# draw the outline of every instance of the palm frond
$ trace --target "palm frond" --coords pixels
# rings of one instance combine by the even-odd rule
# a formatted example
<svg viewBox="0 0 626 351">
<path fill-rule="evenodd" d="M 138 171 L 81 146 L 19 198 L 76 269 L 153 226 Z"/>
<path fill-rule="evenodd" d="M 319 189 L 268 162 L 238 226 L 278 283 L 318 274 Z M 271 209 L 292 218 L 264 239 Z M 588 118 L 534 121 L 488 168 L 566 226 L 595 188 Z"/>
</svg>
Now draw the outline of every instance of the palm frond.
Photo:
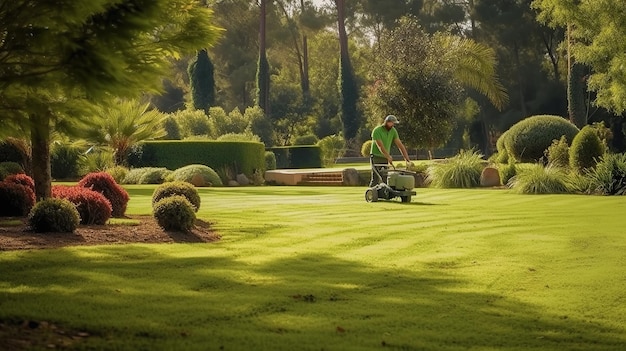
<svg viewBox="0 0 626 351">
<path fill-rule="evenodd" d="M 476 90 L 488 98 L 495 107 L 501 110 L 508 104 L 509 99 L 505 88 L 499 80 L 496 69 L 497 65 L 497 59 L 495 51 L 490 47 L 470 39 L 457 37 L 449 35 L 438 35 L 434 38 L 455 63 L 455 76 L 460 83 Z"/>
</svg>

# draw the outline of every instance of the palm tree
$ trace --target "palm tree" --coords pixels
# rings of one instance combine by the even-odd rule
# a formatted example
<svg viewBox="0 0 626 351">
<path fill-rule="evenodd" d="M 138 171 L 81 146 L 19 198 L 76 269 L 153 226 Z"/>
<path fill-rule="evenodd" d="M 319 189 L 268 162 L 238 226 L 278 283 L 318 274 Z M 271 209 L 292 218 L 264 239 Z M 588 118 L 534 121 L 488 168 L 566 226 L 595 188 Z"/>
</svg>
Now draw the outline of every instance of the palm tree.
<svg viewBox="0 0 626 351">
<path fill-rule="evenodd" d="M 97 115 L 94 122 L 96 127 L 90 130 L 87 134 L 87 139 L 100 145 L 105 145 L 114 150 L 115 162 L 118 166 L 125 164 L 127 155 L 131 147 L 135 144 L 143 140 L 160 138 L 166 135 L 163 125 L 164 120 L 167 116 L 157 110 L 150 110 L 150 104 L 142 104 L 135 100 L 117 100 L 113 103 L 106 106 L 101 106 L 97 108 Z"/>
<path fill-rule="evenodd" d="M 433 36 L 434 43 L 442 47 L 447 56 L 448 62 L 453 65 L 456 79 L 464 86 L 472 88 L 488 98 L 491 103 L 501 111 L 508 103 L 509 99 L 506 90 L 499 80 L 496 70 L 497 64 L 496 52 L 490 47 L 468 38 L 463 38 L 456 36 L 442 34 Z"/>
</svg>

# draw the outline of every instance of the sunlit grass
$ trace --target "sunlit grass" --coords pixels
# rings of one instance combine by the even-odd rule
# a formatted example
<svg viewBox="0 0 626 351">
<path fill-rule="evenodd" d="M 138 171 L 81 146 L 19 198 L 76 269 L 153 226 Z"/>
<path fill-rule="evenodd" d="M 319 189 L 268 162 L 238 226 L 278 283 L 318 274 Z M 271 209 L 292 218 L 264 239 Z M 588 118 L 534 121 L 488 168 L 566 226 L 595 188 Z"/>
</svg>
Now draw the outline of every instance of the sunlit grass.
<svg viewBox="0 0 626 351">
<path fill-rule="evenodd" d="M 109 225 L 130 226 L 137 226 L 141 224 L 140 220 L 129 218 L 110 218 L 107 223 Z"/>
<path fill-rule="evenodd" d="M 24 224 L 22 220 L 20 219 L 4 219 L 0 218 L 0 226 L 5 227 L 13 227 L 20 226 Z"/>
<path fill-rule="evenodd" d="M 626 235 L 623 229 L 626 204 L 622 198 L 567 195 L 522 196 L 500 190 L 445 190 L 419 189 L 412 205 L 395 202 L 365 203 L 362 188 L 267 187 L 259 188 L 201 188 L 202 205 L 198 217 L 213 224 L 223 238 L 217 243 L 199 244 L 102 246 L 0 253 L 0 319 L 31 319 L 52 321 L 70 328 L 88 330 L 93 336 L 81 347 L 114 350 L 376 350 L 623 350 L 626 346 L 626 306 L 623 302 L 626 281 L 623 269 L 626 259 Z M 149 215 L 152 186 L 130 186 L 129 215 Z"/>
</svg>

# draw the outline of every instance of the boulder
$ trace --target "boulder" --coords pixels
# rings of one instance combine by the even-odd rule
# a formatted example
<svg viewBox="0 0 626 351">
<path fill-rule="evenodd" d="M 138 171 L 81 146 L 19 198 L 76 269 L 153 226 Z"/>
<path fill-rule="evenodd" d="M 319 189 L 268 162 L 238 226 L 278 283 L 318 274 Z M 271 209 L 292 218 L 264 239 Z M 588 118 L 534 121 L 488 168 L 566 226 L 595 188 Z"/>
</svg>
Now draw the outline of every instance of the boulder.
<svg viewBox="0 0 626 351">
<path fill-rule="evenodd" d="M 244 174 L 239 174 L 236 176 L 236 180 L 238 184 L 242 186 L 246 186 L 250 185 L 250 181 L 246 175 Z"/>
<path fill-rule="evenodd" d="M 194 186 L 199 187 L 211 186 L 211 184 L 206 182 L 204 178 L 201 174 L 197 174 L 192 177 L 191 182 Z"/>
<path fill-rule="evenodd" d="M 427 174 L 419 172 L 421 173 L 414 173 L 415 183 L 415 188 L 423 188 L 427 187 L 426 182 L 426 175 Z"/>
<path fill-rule="evenodd" d="M 353 168 L 349 168 L 344 170 L 343 169 L 342 175 L 343 173 L 343 185 L 350 186 L 359 186 L 360 184 L 359 174 L 357 170 Z"/>
<path fill-rule="evenodd" d="M 501 185 L 501 181 L 500 176 L 498 169 L 491 167 L 487 167 L 485 168 L 484 168 L 481 174 L 480 181 L 480 185 L 484 187 L 492 187 L 499 186 Z"/>
<path fill-rule="evenodd" d="M 231 180 L 228 182 L 228 186 L 231 187 L 237 187 L 241 185 L 237 182 L 238 181 L 233 180 Z"/>
</svg>

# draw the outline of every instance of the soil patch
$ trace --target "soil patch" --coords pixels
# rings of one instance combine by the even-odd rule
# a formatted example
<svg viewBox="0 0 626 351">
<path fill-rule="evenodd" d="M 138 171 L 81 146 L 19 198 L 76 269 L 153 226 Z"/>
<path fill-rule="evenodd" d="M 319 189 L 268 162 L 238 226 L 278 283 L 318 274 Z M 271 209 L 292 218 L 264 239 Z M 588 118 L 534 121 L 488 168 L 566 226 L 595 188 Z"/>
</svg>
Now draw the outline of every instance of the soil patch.
<svg viewBox="0 0 626 351">
<path fill-rule="evenodd" d="M 4 218 L 0 220 L 0 251 L 15 250 L 56 248 L 69 246 L 140 243 L 204 243 L 219 240 L 220 236 L 210 228 L 210 223 L 200 220 L 196 220 L 195 227 L 192 231 L 188 233 L 165 231 L 160 227 L 152 216 L 132 216 L 127 218 L 131 224 L 87 225 L 82 225 L 73 233 L 36 233 L 29 227 L 25 218 L 16 218 L 12 219 Z"/>
</svg>

